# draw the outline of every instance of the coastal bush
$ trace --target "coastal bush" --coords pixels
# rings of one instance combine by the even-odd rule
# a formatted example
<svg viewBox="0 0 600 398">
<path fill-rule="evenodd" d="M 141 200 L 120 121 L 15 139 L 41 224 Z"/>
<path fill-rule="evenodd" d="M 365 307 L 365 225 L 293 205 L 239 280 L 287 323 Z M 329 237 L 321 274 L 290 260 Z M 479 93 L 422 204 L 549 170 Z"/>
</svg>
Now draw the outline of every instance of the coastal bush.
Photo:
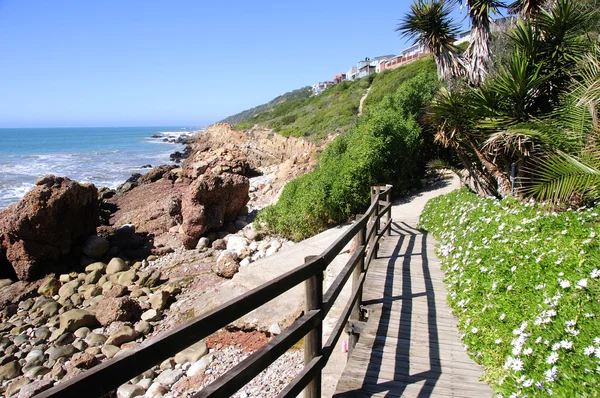
<svg viewBox="0 0 600 398">
<path fill-rule="evenodd" d="M 266 208 L 258 215 L 258 223 L 265 231 L 298 240 L 314 235 L 333 223 L 344 222 L 369 204 L 370 186 L 378 184 L 392 183 L 396 192 L 402 191 L 418 184 L 426 160 L 422 156 L 425 144 L 417 119 L 420 112 L 432 98 L 437 88 L 436 74 L 425 71 L 402 83 L 393 94 L 388 96 L 365 117 L 356 128 L 335 138 L 322 154 L 316 170 L 287 184 L 277 204 Z"/>
<path fill-rule="evenodd" d="M 368 96 L 364 103 L 364 107 L 366 111 L 375 106 L 389 94 L 395 92 L 397 88 L 402 82 L 415 76 L 425 71 L 435 73 L 436 67 L 432 57 L 428 57 L 418 60 L 401 67 L 386 70 L 381 73 L 374 75 L 373 83 Z"/>
<path fill-rule="evenodd" d="M 485 378 L 501 397 L 550 396 L 599 396 L 597 388 L 600 382 L 600 250 L 598 236 L 600 205 L 557 213 L 545 205 L 532 202 L 523 203 L 511 198 L 501 200 L 478 197 L 465 189 L 428 201 L 419 224 L 439 239 L 438 253 L 442 261 L 449 295 L 448 300 L 458 318 L 463 340 L 470 354 L 486 368 Z"/>
</svg>

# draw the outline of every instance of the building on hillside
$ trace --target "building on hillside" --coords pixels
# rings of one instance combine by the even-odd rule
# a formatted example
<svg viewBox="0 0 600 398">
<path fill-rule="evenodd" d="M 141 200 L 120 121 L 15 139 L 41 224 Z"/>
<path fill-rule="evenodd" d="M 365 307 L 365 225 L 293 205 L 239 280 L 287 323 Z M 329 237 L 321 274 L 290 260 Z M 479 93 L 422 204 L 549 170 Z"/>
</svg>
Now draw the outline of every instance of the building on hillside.
<svg viewBox="0 0 600 398">
<path fill-rule="evenodd" d="M 373 73 L 375 73 L 375 68 L 374 64 L 371 63 L 369 58 L 365 58 L 365 60 L 363 61 L 359 61 L 357 65 L 358 73 L 358 78 L 361 78 L 369 75 Z"/>
<path fill-rule="evenodd" d="M 349 80 L 355 80 L 358 76 L 358 69 L 356 66 L 352 66 L 348 71 L 346 74 L 346 79 Z"/>
<path fill-rule="evenodd" d="M 320 94 L 328 88 L 336 84 L 332 81 L 327 81 L 325 82 L 320 82 L 312 86 L 313 95 L 318 95 Z"/>
<path fill-rule="evenodd" d="M 395 55 L 384 55 L 386 56 L 382 56 L 376 57 L 371 60 L 372 64 L 374 64 L 375 68 L 375 73 L 380 73 L 382 70 L 381 66 L 386 62 L 396 57 Z"/>
<path fill-rule="evenodd" d="M 356 77 L 363 77 L 367 76 L 371 74 L 380 72 L 381 64 L 394 57 L 394 55 L 387 55 L 383 56 L 379 56 L 374 58 L 365 58 L 365 60 L 357 62 L 357 66 L 358 74 Z"/>
<path fill-rule="evenodd" d="M 337 84 L 342 82 L 342 81 L 346 80 L 346 74 L 342 73 L 338 74 L 333 77 L 333 81 Z"/>
<path fill-rule="evenodd" d="M 382 62 L 379 67 L 379 71 L 383 72 L 385 70 L 390 69 L 394 69 L 401 66 L 405 65 L 413 61 L 424 57 L 429 54 L 428 50 L 421 44 L 416 44 L 403 50 L 402 50 L 400 55 L 391 57 Z"/>
</svg>

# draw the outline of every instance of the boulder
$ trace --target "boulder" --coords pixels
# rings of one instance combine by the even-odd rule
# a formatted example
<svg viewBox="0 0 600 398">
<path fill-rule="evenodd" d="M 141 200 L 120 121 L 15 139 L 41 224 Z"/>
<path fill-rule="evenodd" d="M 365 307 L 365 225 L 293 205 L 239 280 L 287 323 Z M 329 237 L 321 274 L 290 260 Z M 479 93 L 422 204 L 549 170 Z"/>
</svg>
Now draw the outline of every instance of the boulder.
<svg viewBox="0 0 600 398">
<path fill-rule="evenodd" d="M 183 176 L 186 181 L 190 182 L 196 179 L 202 175 L 210 174 L 219 175 L 223 173 L 246 175 L 249 170 L 249 165 L 246 156 L 239 150 L 224 148 L 211 149 L 207 147 L 201 147 L 184 161 L 182 165 L 183 171 Z"/>
<path fill-rule="evenodd" d="M 128 286 L 132 285 L 135 280 L 137 280 L 138 277 L 134 268 L 129 270 L 121 273 L 117 279 L 116 283 L 119 285 L 124 286 Z"/>
<path fill-rule="evenodd" d="M 0 382 L 13 379 L 20 375 L 21 367 L 18 361 L 10 361 L 4 365 L 0 366 Z"/>
<path fill-rule="evenodd" d="M 156 380 L 154 381 L 166 387 L 170 387 L 178 381 L 184 375 L 183 370 L 179 369 L 167 369 L 157 376 Z"/>
<path fill-rule="evenodd" d="M 95 310 L 97 319 L 104 327 L 115 321 L 138 321 L 142 311 L 138 302 L 128 297 L 116 297 L 114 298 L 107 298 L 99 302 Z"/>
<path fill-rule="evenodd" d="M 155 293 L 150 296 L 149 300 L 148 300 L 153 310 L 154 309 L 160 311 L 164 309 L 167 305 L 168 301 L 171 296 L 169 292 L 162 290 L 160 291 Z"/>
<path fill-rule="evenodd" d="M 190 237 L 192 241 L 184 242 L 188 248 L 194 248 L 202 235 L 210 229 L 216 229 L 233 222 L 241 209 L 245 206 L 248 201 L 249 179 L 238 174 L 224 173 L 220 175 L 204 174 L 191 183 L 182 200 L 182 214 L 183 220 L 182 227 L 185 239 Z"/>
<path fill-rule="evenodd" d="M 87 275 L 85 279 L 85 284 L 88 285 L 96 284 L 99 281 L 103 274 L 102 271 L 98 270 L 94 270 L 87 274 Z"/>
<path fill-rule="evenodd" d="M 96 346 L 102 346 L 105 342 L 107 338 L 104 335 L 96 333 L 90 333 L 87 337 L 86 335 L 85 341 L 88 345 L 93 347 Z"/>
<path fill-rule="evenodd" d="M 102 258 L 110 249 L 110 245 L 108 241 L 104 238 L 93 235 L 88 238 L 82 246 L 82 250 L 85 255 L 93 259 L 97 260 Z"/>
<path fill-rule="evenodd" d="M 246 238 L 240 236 L 232 235 L 227 240 L 227 245 L 226 250 L 231 251 L 235 251 L 239 258 L 243 254 L 249 254 L 248 241 Z"/>
<path fill-rule="evenodd" d="M 46 278 L 42 283 L 38 290 L 38 294 L 49 297 L 52 297 L 57 294 L 61 286 L 61 284 L 53 275 Z"/>
<path fill-rule="evenodd" d="M 79 369 L 86 370 L 91 368 L 95 366 L 101 362 L 93 355 L 89 353 L 85 352 L 80 352 L 73 355 L 73 356 L 68 364 L 66 365 L 67 373 L 73 373 L 71 369 Z"/>
<path fill-rule="evenodd" d="M 17 397 L 18 398 L 30 398 L 50 388 L 54 385 L 54 381 L 49 379 L 45 379 L 41 380 L 35 381 L 22 386 Z"/>
<path fill-rule="evenodd" d="M 145 390 L 140 386 L 136 384 L 125 384 L 120 386 L 117 390 L 117 398 L 131 398 L 135 397 L 142 396 L 145 394 Z"/>
<path fill-rule="evenodd" d="M 50 348 L 47 352 L 50 361 L 55 361 L 60 358 L 65 357 L 67 358 L 71 356 L 78 351 L 76 349 L 72 344 L 67 344 L 67 345 L 55 347 Z"/>
<path fill-rule="evenodd" d="M 208 238 L 204 237 L 200 238 L 196 246 L 196 249 L 201 250 L 208 247 L 210 243 L 210 241 Z"/>
<path fill-rule="evenodd" d="M 155 167 L 147 173 L 137 180 L 138 184 L 141 185 L 150 183 L 155 182 L 167 176 L 176 166 L 172 165 L 163 165 Z"/>
<path fill-rule="evenodd" d="M 157 382 L 153 382 L 147 391 L 145 396 L 150 397 L 161 397 L 168 392 L 169 392 L 169 389 L 161 384 Z"/>
<path fill-rule="evenodd" d="M 111 219 L 111 224 L 118 226 L 130 224 L 134 224 L 137 233 L 151 233 L 157 236 L 166 232 L 173 226 L 181 223 L 181 201 L 182 191 L 188 187 L 177 183 L 174 187 L 171 181 L 163 178 L 155 182 L 141 185 L 124 195 L 118 195 L 110 200 L 118 209 Z M 117 231 L 109 239 L 111 243 L 123 250 L 141 246 L 142 240 L 139 235 Z"/>
<path fill-rule="evenodd" d="M 105 272 L 107 265 L 101 262 L 94 262 L 96 263 L 89 264 L 89 265 L 85 267 L 85 271 L 88 272 L 99 271 L 103 273 Z"/>
<path fill-rule="evenodd" d="M 119 272 L 127 271 L 130 267 L 120 258 L 116 257 L 112 259 L 111 260 L 107 266 L 106 270 L 106 274 L 110 275 Z"/>
<path fill-rule="evenodd" d="M 212 266 L 212 271 L 218 275 L 225 278 L 232 278 L 239 270 L 239 264 L 237 260 L 237 256 L 235 252 L 223 251 L 216 262 Z"/>
<path fill-rule="evenodd" d="M 22 377 L 14 381 L 9 384 L 6 390 L 6 397 L 10 397 L 14 396 L 20 391 L 22 387 L 30 383 L 32 381 L 25 377 Z"/>
<path fill-rule="evenodd" d="M 34 189 L 26 194 L 24 198 L 0 214 L 0 267 L 11 265 L 17 278 L 21 280 L 33 280 L 56 263 L 60 259 L 66 257 L 74 246 L 82 241 L 90 235 L 94 234 L 98 220 L 98 208 L 97 189 L 91 184 L 80 184 L 67 178 L 49 175 L 38 179 Z"/>
<path fill-rule="evenodd" d="M 62 298 L 68 298 L 70 297 L 77 292 L 78 287 L 81 285 L 81 281 L 77 279 L 71 281 L 66 283 L 59 288 L 58 295 Z"/>
<path fill-rule="evenodd" d="M 150 309 L 146 311 L 141 315 L 141 319 L 144 321 L 151 322 L 160 320 L 161 316 L 162 316 L 161 312 L 156 310 L 157 309 Z"/>
<path fill-rule="evenodd" d="M 113 358 L 120 350 L 120 348 L 116 346 L 107 344 L 102 347 L 101 352 L 105 355 L 107 359 Z"/>
<path fill-rule="evenodd" d="M 188 362 L 193 363 L 197 361 L 209 352 L 204 341 L 201 341 L 194 344 L 182 351 L 175 355 L 174 359 L 177 364 L 183 364 Z"/>
<path fill-rule="evenodd" d="M 87 327 L 92 328 L 98 325 L 98 321 L 96 317 L 91 313 L 85 310 L 78 309 L 74 309 L 63 313 L 60 317 L 60 329 L 65 330 L 63 331 L 73 332 L 82 327 Z"/>
<path fill-rule="evenodd" d="M 120 345 L 134 340 L 138 337 L 138 333 L 130 326 L 125 325 L 120 327 L 114 332 L 110 336 L 106 341 L 106 345 L 111 345 L 120 346 Z"/>
</svg>

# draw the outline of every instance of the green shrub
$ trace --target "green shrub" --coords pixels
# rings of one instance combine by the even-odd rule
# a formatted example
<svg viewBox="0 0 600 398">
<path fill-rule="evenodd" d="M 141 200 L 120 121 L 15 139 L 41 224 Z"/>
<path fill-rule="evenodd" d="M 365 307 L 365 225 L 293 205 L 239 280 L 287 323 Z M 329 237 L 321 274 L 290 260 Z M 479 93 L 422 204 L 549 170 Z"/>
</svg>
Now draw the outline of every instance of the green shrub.
<svg viewBox="0 0 600 398">
<path fill-rule="evenodd" d="M 417 121 L 418 113 L 432 98 L 438 83 L 434 72 L 426 71 L 401 84 L 395 93 L 386 98 L 365 117 L 357 127 L 333 140 L 322 154 L 318 169 L 287 184 L 276 206 L 269 206 L 259 214 L 258 223 L 266 232 L 283 235 L 296 241 L 316 234 L 331 224 L 345 221 L 368 205 L 371 185 L 393 183 L 395 192 L 401 191 L 416 185 L 422 174 L 425 160 L 421 156 L 425 142 L 421 135 L 421 129 Z"/>
<path fill-rule="evenodd" d="M 459 326 L 469 353 L 485 367 L 487 380 L 502 397 L 548 396 L 573 397 L 599 395 L 600 371 L 600 250 L 598 236 L 600 207 L 557 213 L 542 205 L 531 202 L 522 203 L 510 198 L 501 200 L 480 198 L 465 189 L 428 201 L 419 223 L 439 239 L 438 253 L 442 259 L 449 296 L 448 300 L 459 320 Z"/>
<path fill-rule="evenodd" d="M 372 75 L 373 79 L 373 83 L 368 96 L 364 104 L 365 111 L 369 111 L 371 107 L 375 106 L 389 94 L 395 92 L 397 88 L 402 82 L 412 78 L 423 72 L 436 72 L 436 67 L 431 56 L 398 68 L 385 70 L 384 72 L 378 74 Z"/>
</svg>

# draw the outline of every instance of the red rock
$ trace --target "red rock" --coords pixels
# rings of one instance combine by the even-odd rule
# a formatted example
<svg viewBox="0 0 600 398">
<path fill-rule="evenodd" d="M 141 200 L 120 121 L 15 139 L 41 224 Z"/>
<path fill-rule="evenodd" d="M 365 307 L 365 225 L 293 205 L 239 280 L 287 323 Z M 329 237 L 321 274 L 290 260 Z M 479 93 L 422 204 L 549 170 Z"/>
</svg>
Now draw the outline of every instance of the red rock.
<svg viewBox="0 0 600 398">
<path fill-rule="evenodd" d="M 183 222 L 182 226 L 185 236 L 193 238 L 186 247 L 194 248 L 198 240 L 203 234 L 211 229 L 217 229 L 234 221 L 239 213 L 248 201 L 249 182 L 248 178 L 237 174 L 224 173 L 220 175 L 208 174 L 202 175 L 190 185 L 182 200 L 182 212 Z"/>
<path fill-rule="evenodd" d="M 17 303 L 30 297 L 33 297 L 37 295 L 37 291 L 43 281 L 39 279 L 38 281 L 32 282 L 19 281 L 11 284 L 0 289 L 0 308 L 4 308 L 6 306 L 11 303 Z"/>
<path fill-rule="evenodd" d="M 0 266 L 6 266 L 7 262 L 11 264 L 18 280 L 31 280 L 41 275 L 45 268 L 49 268 L 61 258 L 67 256 L 75 245 L 81 243 L 89 236 L 94 234 L 98 221 L 98 208 L 97 189 L 91 184 L 80 184 L 67 178 L 48 175 L 37 180 L 35 189 L 26 194 L 24 198 L 0 214 L 0 243 L 2 247 L 0 254 Z"/>
<path fill-rule="evenodd" d="M 101 362 L 93 355 L 89 353 L 85 352 L 80 352 L 75 354 L 74 354 L 70 361 L 66 365 L 67 374 L 71 375 L 74 373 L 79 373 L 72 370 L 76 369 L 80 369 L 84 370 L 89 369 L 95 366 Z"/>
<path fill-rule="evenodd" d="M 138 179 L 137 183 L 141 185 L 150 183 L 155 182 L 167 176 L 170 171 L 176 167 L 172 165 L 160 165 L 162 166 L 157 166 L 153 168 L 147 173 Z"/>
<path fill-rule="evenodd" d="M 249 170 L 249 165 L 246 157 L 241 151 L 232 149 L 218 148 L 214 150 L 201 147 L 197 151 L 185 160 L 182 165 L 184 179 L 189 183 L 204 174 L 213 174 L 218 175 L 223 173 L 227 173 L 245 175 Z"/>
<path fill-rule="evenodd" d="M 137 233 L 149 233 L 157 235 L 167 233 L 171 227 L 181 223 L 181 200 L 182 192 L 188 187 L 182 184 L 177 184 L 173 185 L 168 179 L 164 179 L 151 183 L 141 185 L 130 191 L 124 194 L 118 195 L 108 200 L 119 209 L 113 215 L 111 219 L 111 224 L 115 226 L 121 226 L 127 224 L 134 224 Z"/>
<path fill-rule="evenodd" d="M 98 303 L 95 311 L 97 320 L 104 326 L 106 326 L 116 321 L 136 321 L 140 318 L 142 310 L 138 302 L 128 297 L 121 297 L 119 298 L 107 298 Z"/>
<path fill-rule="evenodd" d="M 223 252 L 216 262 L 212 265 L 212 270 L 218 275 L 225 278 L 232 278 L 239 270 L 239 264 L 237 260 L 234 255 L 236 253 Z"/>
</svg>

